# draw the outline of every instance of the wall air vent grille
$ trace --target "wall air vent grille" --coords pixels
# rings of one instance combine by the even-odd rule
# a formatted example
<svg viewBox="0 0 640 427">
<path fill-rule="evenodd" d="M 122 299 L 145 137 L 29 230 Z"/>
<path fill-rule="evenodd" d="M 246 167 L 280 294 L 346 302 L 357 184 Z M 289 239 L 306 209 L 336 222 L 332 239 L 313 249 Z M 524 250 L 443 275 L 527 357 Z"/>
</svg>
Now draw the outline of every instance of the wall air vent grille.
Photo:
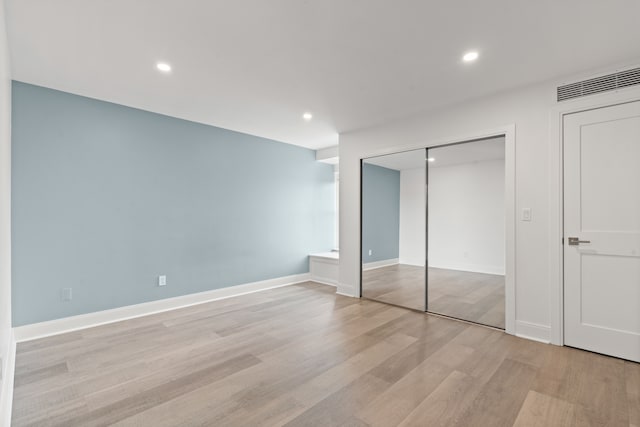
<svg viewBox="0 0 640 427">
<path fill-rule="evenodd" d="M 640 85 L 640 68 L 636 68 L 628 70 L 569 84 L 561 86 L 557 88 L 557 100 L 562 101 L 603 92 L 609 91 L 636 85 Z"/>
</svg>

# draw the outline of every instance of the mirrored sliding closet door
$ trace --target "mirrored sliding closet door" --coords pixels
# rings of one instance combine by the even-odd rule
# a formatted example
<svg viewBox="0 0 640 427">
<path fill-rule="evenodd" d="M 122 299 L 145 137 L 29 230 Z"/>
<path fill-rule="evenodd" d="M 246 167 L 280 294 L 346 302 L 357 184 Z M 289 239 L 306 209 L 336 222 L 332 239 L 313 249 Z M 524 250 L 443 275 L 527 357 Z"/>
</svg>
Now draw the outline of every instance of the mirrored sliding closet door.
<svg viewBox="0 0 640 427">
<path fill-rule="evenodd" d="M 488 139 L 432 148 L 428 149 L 428 289 L 428 311 L 464 320 L 504 329 L 505 325 L 505 147 L 504 136 Z"/>
<path fill-rule="evenodd" d="M 361 293 L 363 297 L 420 311 L 426 310 L 425 264 L 426 254 L 426 194 L 425 190 L 426 176 L 426 149 L 416 150 L 365 159 L 362 162 L 361 175 L 362 219 L 361 248 L 362 252 Z"/>
</svg>

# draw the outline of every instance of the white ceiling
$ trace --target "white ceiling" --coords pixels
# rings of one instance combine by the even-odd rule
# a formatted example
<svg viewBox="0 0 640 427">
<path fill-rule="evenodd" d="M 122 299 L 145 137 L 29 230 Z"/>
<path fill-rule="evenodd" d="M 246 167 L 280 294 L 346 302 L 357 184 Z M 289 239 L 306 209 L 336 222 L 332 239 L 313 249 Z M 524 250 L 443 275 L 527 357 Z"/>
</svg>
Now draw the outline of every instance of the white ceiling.
<svg viewBox="0 0 640 427">
<path fill-rule="evenodd" d="M 441 2 L 417 0 L 91 0 L 8 0 L 7 15 L 14 79 L 313 148 L 335 145 L 338 133 L 379 123 L 419 111 L 431 109 L 526 84 L 638 58 L 640 0 L 454 0 Z M 460 56 L 468 49 L 478 49 L 481 58 L 474 64 L 461 64 Z M 155 71 L 156 61 L 167 61 L 174 67 L 170 76 Z M 315 115 L 309 124 L 300 118 L 305 110 Z"/>
<path fill-rule="evenodd" d="M 423 149 L 415 150 L 368 158 L 363 160 L 366 163 L 396 170 L 401 170 L 425 168 L 426 151 Z"/>
<path fill-rule="evenodd" d="M 429 149 L 428 156 L 434 160 L 428 164 L 430 168 L 442 167 L 475 162 L 503 159 L 505 158 L 504 136 L 494 138 L 447 146 Z M 421 168 L 425 168 L 425 161 L 426 153 L 424 149 L 397 153 L 365 159 L 365 163 L 372 164 L 395 170 L 404 170 Z"/>
</svg>

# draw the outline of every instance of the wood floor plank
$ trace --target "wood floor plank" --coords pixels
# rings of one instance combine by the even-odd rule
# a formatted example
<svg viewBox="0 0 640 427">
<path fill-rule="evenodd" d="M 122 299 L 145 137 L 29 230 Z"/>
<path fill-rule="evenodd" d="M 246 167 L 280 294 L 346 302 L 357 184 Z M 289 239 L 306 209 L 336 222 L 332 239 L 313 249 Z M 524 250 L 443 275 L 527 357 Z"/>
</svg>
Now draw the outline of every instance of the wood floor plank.
<svg viewBox="0 0 640 427">
<path fill-rule="evenodd" d="M 399 424 L 399 426 L 449 426 L 454 424 L 458 416 L 463 413 L 480 391 L 480 388 L 475 379 L 468 375 L 458 371 L 453 371 L 447 377 L 430 395 Z"/>
<path fill-rule="evenodd" d="M 222 300 L 20 344 L 17 348 L 12 426 L 237 426 L 326 425 L 330 426 L 535 425 L 640 426 L 640 365 L 579 350 L 551 346 L 514 337 L 494 330 L 378 303 L 335 295 L 335 288 L 310 282 Z M 492 293 L 462 282 L 456 291 L 470 303 L 483 300 Z"/>
<path fill-rule="evenodd" d="M 529 391 L 536 374 L 536 367 L 506 358 L 490 379 L 482 387 L 482 392 L 476 397 L 471 405 L 456 419 L 455 426 L 468 426 L 472 425 L 485 426 L 512 426 Z"/>
<path fill-rule="evenodd" d="M 474 357 L 474 350 L 458 344 L 451 340 L 425 359 L 417 366 L 393 384 L 390 388 L 375 399 L 357 416 L 372 426 L 380 426 L 397 425 L 403 420 L 437 387 L 458 367 Z"/>
<path fill-rule="evenodd" d="M 11 425 L 26 426 L 59 426 L 64 425 L 64 420 L 77 414 L 88 412 L 83 396 L 74 389 L 67 389 L 62 392 L 54 393 L 49 393 L 43 396 L 37 396 L 32 399 L 26 398 L 18 399 L 14 398 L 12 417 L 12 421 Z"/>
<path fill-rule="evenodd" d="M 209 424 L 218 424 L 225 418 L 244 420 L 251 414 L 260 414 L 263 410 L 270 411 L 283 405 L 277 400 L 298 383 L 303 383 L 349 356 L 358 354 L 362 351 L 368 351 L 369 347 L 379 341 L 363 334 L 369 329 L 373 328 L 381 321 L 387 321 L 396 317 L 405 310 L 380 306 L 379 315 L 383 315 L 381 319 L 367 318 L 353 318 L 348 323 L 352 325 L 362 325 L 352 329 L 361 334 L 350 338 L 339 330 L 333 331 L 322 341 L 312 334 L 303 335 L 296 341 L 303 352 L 304 362 L 295 364 L 300 361 L 300 354 L 290 359 L 290 350 L 285 346 L 276 353 L 268 353 L 262 357 L 264 363 L 223 380 L 213 387 L 207 387 L 189 395 L 186 395 L 159 407 L 153 408 L 135 419 L 154 420 L 162 425 L 162 415 L 167 412 L 174 412 L 188 405 L 191 413 L 196 419 L 206 420 Z M 208 402 L 199 398 L 200 393 L 209 395 L 223 403 L 212 409 Z M 274 372 L 282 373 L 274 380 Z M 295 321 L 291 327 L 301 325 Z M 335 353 L 335 349 L 341 349 L 340 353 Z M 310 344 L 312 348 L 304 348 Z"/>
<path fill-rule="evenodd" d="M 387 389 L 391 384 L 375 376 L 369 374 L 365 374 L 356 380 L 340 390 L 332 394 L 284 425 L 289 427 L 298 426 L 316 426 L 339 425 L 344 424 L 351 418 L 353 414 L 361 410 L 370 401 L 377 395 Z"/>
<path fill-rule="evenodd" d="M 55 376 L 64 374 L 69 372 L 67 362 L 61 362 L 48 367 L 41 368 L 30 371 L 22 372 L 18 375 L 15 376 L 14 387 L 18 388 L 23 386 L 41 381 L 50 379 Z"/>
<path fill-rule="evenodd" d="M 387 360 L 371 371 L 371 373 L 391 383 L 394 383 L 399 380 L 420 364 L 427 358 L 436 352 L 456 335 L 465 329 L 467 325 L 457 322 L 446 321 L 446 323 L 439 323 L 440 327 L 427 329 L 420 340 Z M 411 313 L 420 316 L 424 316 L 421 314 Z"/>
<path fill-rule="evenodd" d="M 515 427 L 547 427 L 549 424 L 549 420 L 554 420 L 554 425 L 560 427 L 578 426 L 575 409 L 575 405 L 559 399 L 532 391 L 529 392 L 514 424 Z"/>
<path fill-rule="evenodd" d="M 565 347 L 552 347 L 550 350 L 551 356 L 540 369 L 532 386 L 532 390 L 563 400 L 576 405 L 576 416 L 580 419 L 589 420 L 589 425 L 606 425 L 629 426 L 629 414 L 627 388 L 625 377 L 625 362 L 619 359 Z"/>
<path fill-rule="evenodd" d="M 635 427 L 640 427 L 640 364 L 632 362 L 625 362 L 625 379 L 626 391 L 628 399 L 629 417 L 629 425 Z"/>
<path fill-rule="evenodd" d="M 444 269 L 429 267 L 428 272 L 429 311 L 440 314 L 504 329 L 505 325 L 505 291 L 504 276 Z M 367 270 L 362 272 L 363 288 L 363 296 L 376 300 L 418 310 L 424 310 L 425 292 L 425 267 L 402 264 L 396 264 L 389 266 Z"/>
<path fill-rule="evenodd" d="M 427 359 L 370 402 L 358 415 L 360 419 L 372 426 L 381 427 L 398 425 L 403 420 L 424 401 L 429 394 L 443 382 L 452 371 L 450 367 L 441 365 Z"/>
<path fill-rule="evenodd" d="M 199 388 L 204 385 L 212 383 L 232 373 L 260 363 L 260 360 L 250 355 L 241 355 L 234 359 L 202 369 L 196 370 L 190 374 L 131 397 L 127 397 L 118 402 L 96 409 L 84 414 L 80 414 L 64 421 L 65 426 L 74 426 L 108 425 L 161 403 L 172 399 L 185 393 Z"/>
<path fill-rule="evenodd" d="M 350 382 L 355 380 L 399 352 L 416 342 L 416 339 L 403 334 L 397 334 L 357 354 L 346 361 L 326 371 L 309 381 L 295 389 L 290 393 L 299 401 L 309 406 L 313 405 Z"/>
<path fill-rule="evenodd" d="M 509 354 L 513 340 L 519 339 L 497 332 L 486 329 L 480 333 L 473 328 L 472 331 L 476 332 L 479 337 L 484 337 L 484 341 L 478 342 L 474 339 L 469 340 L 463 339 L 463 334 L 455 338 L 454 341 L 463 343 L 465 345 L 475 349 L 473 356 L 457 367 L 458 370 L 472 376 L 482 383 L 486 383 L 495 373 Z M 537 351 L 541 351 L 540 347 Z"/>
</svg>

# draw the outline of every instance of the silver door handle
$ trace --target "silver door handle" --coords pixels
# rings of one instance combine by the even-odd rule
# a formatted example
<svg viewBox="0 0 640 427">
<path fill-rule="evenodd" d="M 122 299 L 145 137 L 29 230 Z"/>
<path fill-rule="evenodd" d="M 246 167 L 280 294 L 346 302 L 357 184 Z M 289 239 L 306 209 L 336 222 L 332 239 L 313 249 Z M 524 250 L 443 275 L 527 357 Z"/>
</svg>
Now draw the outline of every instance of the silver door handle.
<svg viewBox="0 0 640 427">
<path fill-rule="evenodd" d="M 577 237 L 568 237 L 568 245 L 573 246 L 577 246 L 580 244 L 585 243 L 591 243 L 591 241 L 587 240 L 579 240 L 579 238 Z"/>
</svg>

